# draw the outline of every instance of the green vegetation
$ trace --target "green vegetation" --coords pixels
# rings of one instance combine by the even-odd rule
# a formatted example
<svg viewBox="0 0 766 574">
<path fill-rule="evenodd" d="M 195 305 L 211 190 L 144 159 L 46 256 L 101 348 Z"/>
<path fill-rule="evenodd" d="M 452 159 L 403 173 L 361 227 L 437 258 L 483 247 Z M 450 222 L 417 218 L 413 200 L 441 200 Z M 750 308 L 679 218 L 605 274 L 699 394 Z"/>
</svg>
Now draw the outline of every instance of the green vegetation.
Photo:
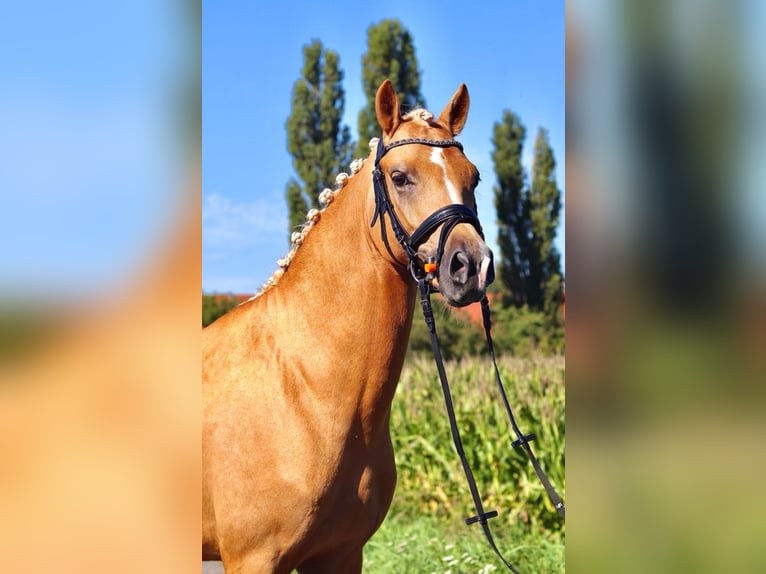
<svg viewBox="0 0 766 574">
<path fill-rule="evenodd" d="M 365 107 L 359 112 L 358 123 L 359 139 L 354 153 L 354 157 L 366 157 L 369 152 L 368 142 L 371 138 L 381 135 L 375 112 L 375 97 L 378 89 L 384 80 L 389 79 L 397 93 L 401 109 L 406 112 L 417 107 L 425 107 L 425 99 L 421 93 L 420 84 L 421 73 L 418 67 L 413 37 L 398 19 L 385 19 L 367 29 L 367 50 L 362 59 L 362 83 L 366 101 Z"/>
<path fill-rule="evenodd" d="M 501 572 L 504 568 L 492 552 L 478 526 L 467 527 L 462 520 L 473 513 L 471 499 L 458 457 L 453 446 L 436 370 L 431 358 L 411 357 L 406 365 L 392 406 L 391 427 L 398 472 L 397 490 L 387 519 L 365 549 L 366 572 Z M 511 431 L 494 382 L 491 363 L 488 359 L 450 361 L 446 366 L 463 443 L 487 509 L 497 509 L 500 516 L 490 522 L 499 548 L 523 572 L 564 572 L 564 527 L 524 454 L 511 447 Z M 523 360 L 506 357 L 500 360 L 500 369 L 514 412 L 523 431 L 537 433 L 533 448 L 553 484 L 564 498 L 564 362 L 561 356 Z"/>
<path fill-rule="evenodd" d="M 528 357 L 540 354 L 563 354 L 565 345 L 563 319 L 560 314 L 560 308 L 554 319 L 542 311 L 531 311 L 528 306 L 516 307 L 503 307 L 499 304 L 492 307 L 493 331 L 493 338 L 496 348 L 500 351 L 511 354 L 517 357 Z"/>
<path fill-rule="evenodd" d="M 454 309 L 443 303 L 440 297 L 432 297 L 432 304 L 440 346 L 443 358 L 447 360 L 486 353 L 486 344 L 482 327 L 461 318 Z M 430 334 L 424 320 L 422 310 L 418 301 L 414 314 L 412 328 L 410 333 L 409 348 L 410 355 L 419 354 L 428 355 L 432 353 Z"/>
<path fill-rule="evenodd" d="M 560 329 L 562 322 L 560 311 L 563 298 L 563 285 L 560 256 L 553 244 L 561 212 L 561 195 L 555 180 L 555 160 L 548 141 L 547 130 L 541 128 L 536 136 L 531 183 L 528 179 L 521 161 L 526 131 L 518 115 L 504 109 L 502 120 L 494 125 L 492 157 L 498 182 L 494 189 L 497 220 L 499 253 L 495 254 L 500 289 L 502 290 L 504 306 L 527 307 L 530 311 L 545 313 L 552 330 Z"/>
<path fill-rule="evenodd" d="M 562 354 L 564 350 L 564 340 L 563 319 L 555 324 L 543 311 L 531 311 L 528 306 L 516 307 L 512 306 L 504 307 L 498 297 L 491 306 L 492 334 L 495 347 L 500 351 L 519 357 L 529 357 L 539 354 Z M 488 353 L 482 322 L 474 323 L 461 316 L 460 312 L 446 305 L 437 297 L 432 297 L 437 332 L 443 357 L 447 359 L 484 355 Z M 410 354 L 423 354 L 430 355 L 432 351 L 430 335 L 423 319 L 419 303 L 415 310 L 409 343 Z"/>
<path fill-rule="evenodd" d="M 204 327 L 208 325 L 237 305 L 238 301 L 233 295 L 211 294 L 202 294 L 202 326 Z"/>
<path fill-rule="evenodd" d="M 303 185 L 292 179 L 287 184 L 286 194 L 289 216 L 288 236 L 305 222 L 305 215 L 309 207 L 319 208 L 318 197 L 324 188 L 334 188 L 337 174 L 346 170 L 351 160 L 352 145 L 349 128 L 341 124 L 345 103 L 345 93 L 342 85 L 343 73 L 339 66 L 339 56 L 335 51 L 324 49 L 320 40 L 314 40 L 303 48 L 304 62 L 300 77 L 294 84 L 292 95 L 292 108 L 286 124 L 288 140 L 288 150 L 293 158 L 293 166 Z"/>
<path fill-rule="evenodd" d="M 553 152 L 548 141 L 548 131 L 544 128 L 540 128 L 535 139 L 534 155 L 531 180 L 527 197 L 528 205 L 528 218 L 531 240 L 529 255 L 528 296 L 527 303 L 531 309 L 543 312 L 557 325 L 562 298 L 562 281 L 560 256 L 553 243 L 559 222 L 561 207 L 561 195 L 555 179 L 555 161 Z"/>
<path fill-rule="evenodd" d="M 464 445 L 479 484 L 483 484 L 486 506 L 506 510 L 497 522 L 522 523 L 533 529 L 557 530 L 563 527 L 523 452 L 510 447 L 513 437 L 495 385 L 491 361 L 487 359 L 467 359 L 447 363 L 447 370 Z M 392 408 L 391 425 L 399 473 L 398 510 L 460 519 L 472 511 L 468 490 L 451 438 L 435 365 L 430 357 L 413 357 L 404 369 Z M 499 359 L 500 372 L 522 431 L 537 433 L 534 449 L 554 485 L 562 487 L 564 480 L 564 401 L 563 358 L 517 359 L 506 357 Z"/>
<path fill-rule="evenodd" d="M 449 524 L 429 516 L 406 520 L 396 515 L 389 514 L 384 524 L 364 548 L 364 565 L 363 572 L 371 574 L 429 573 L 476 574 L 508 572 L 505 567 L 492 551 L 478 526 L 468 527 L 461 523 Z M 556 574 L 564 572 L 564 549 L 563 536 L 556 535 L 546 536 L 532 535 L 521 530 L 493 526 L 493 537 L 501 552 L 523 574 Z"/>
</svg>

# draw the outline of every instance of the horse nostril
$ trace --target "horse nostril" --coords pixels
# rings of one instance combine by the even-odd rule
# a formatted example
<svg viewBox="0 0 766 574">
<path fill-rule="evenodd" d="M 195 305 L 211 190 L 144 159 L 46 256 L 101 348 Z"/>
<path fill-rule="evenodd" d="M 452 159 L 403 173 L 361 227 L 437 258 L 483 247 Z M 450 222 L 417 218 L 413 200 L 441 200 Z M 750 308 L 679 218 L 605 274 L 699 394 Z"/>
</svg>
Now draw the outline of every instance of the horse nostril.
<svg viewBox="0 0 766 574">
<path fill-rule="evenodd" d="M 465 284 L 467 281 L 469 272 L 470 261 L 463 251 L 455 251 L 450 259 L 449 270 L 450 277 L 456 284 Z"/>
</svg>

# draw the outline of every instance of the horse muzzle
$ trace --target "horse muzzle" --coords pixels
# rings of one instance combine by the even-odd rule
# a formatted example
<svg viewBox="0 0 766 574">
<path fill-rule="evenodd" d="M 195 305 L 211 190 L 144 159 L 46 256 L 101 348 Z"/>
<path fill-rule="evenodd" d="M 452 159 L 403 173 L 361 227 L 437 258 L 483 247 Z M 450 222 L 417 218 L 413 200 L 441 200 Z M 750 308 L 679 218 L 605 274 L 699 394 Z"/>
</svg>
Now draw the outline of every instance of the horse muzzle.
<svg viewBox="0 0 766 574">
<path fill-rule="evenodd" d="M 484 297 L 487 287 L 494 281 L 495 275 L 492 250 L 482 241 L 469 243 L 461 238 L 456 238 L 448 242 L 438 272 L 438 282 L 439 288 L 445 300 L 451 305 L 461 307 L 479 301 Z"/>
</svg>

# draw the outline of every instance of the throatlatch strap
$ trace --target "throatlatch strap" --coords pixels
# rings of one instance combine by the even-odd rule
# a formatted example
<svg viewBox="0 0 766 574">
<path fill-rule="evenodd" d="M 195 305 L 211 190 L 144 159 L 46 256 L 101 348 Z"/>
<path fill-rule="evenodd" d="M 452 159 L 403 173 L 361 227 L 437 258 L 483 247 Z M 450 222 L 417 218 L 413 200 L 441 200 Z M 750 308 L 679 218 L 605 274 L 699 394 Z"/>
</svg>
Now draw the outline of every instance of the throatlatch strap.
<svg viewBox="0 0 766 574">
<path fill-rule="evenodd" d="M 535 434 L 524 435 L 519 428 L 514 417 L 498 370 L 491 333 L 491 322 L 489 304 L 486 295 L 481 302 L 483 322 L 488 347 L 494 367 L 496 381 L 508 416 L 517 439 L 511 443 L 513 447 L 521 446 L 526 453 L 539 479 L 543 485 L 553 505 L 561 517 L 565 519 L 565 509 L 563 501 L 551 484 L 547 476 L 542 469 L 530 445 L 530 441 L 536 438 Z"/>
</svg>

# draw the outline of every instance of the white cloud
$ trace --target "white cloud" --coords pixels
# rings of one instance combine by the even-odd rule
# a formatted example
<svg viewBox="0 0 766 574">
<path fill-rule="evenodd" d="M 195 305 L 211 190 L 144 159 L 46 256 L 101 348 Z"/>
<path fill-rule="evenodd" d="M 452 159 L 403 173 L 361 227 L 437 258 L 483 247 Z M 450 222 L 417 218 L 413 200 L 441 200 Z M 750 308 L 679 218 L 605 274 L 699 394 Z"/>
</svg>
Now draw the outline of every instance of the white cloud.
<svg viewBox="0 0 766 574">
<path fill-rule="evenodd" d="M 286 240 L 287 218 L 286 206 L 281 196 L 261 197 L 250 201 L 238 202 L 218 192 L 203 195 L 202 229 L 203 233 L 203 255 L 224 256 L 239 252 L 276 245 L 284 246 Z"/>
</svg>

